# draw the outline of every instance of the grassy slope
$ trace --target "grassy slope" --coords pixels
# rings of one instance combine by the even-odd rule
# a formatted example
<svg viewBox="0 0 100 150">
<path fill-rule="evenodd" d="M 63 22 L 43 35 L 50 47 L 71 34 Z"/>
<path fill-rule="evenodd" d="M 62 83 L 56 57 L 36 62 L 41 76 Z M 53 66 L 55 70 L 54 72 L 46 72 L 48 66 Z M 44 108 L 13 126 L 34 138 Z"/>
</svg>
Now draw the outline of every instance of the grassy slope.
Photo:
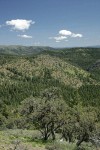
<svg viewBox="0 0 100 150">
<path fill-rule="evenodd" d="M 39 140 L 39 131 L 33 130 L 20 130 L 16 129 L 14 130 L 10 130 L 0 131 L 0 150 L 14 150 L 15 147 L 17 142 L 20 144 L 17 144 L 17 149 L 26 150 L 50 150 L 48 149 L 57 150 L 75 150 L 75 143 L 70 143 L 72 144 L 65 142 L 67 141 L 60 142 L 60 136 L 57 136 L 57 138 L 55 142 L 52 142 L 51 140 L 45 143 L 41 140 Z M 83 142 L 82 147 L 83 147 L 87 150 L 96 150 L 95 148 L 92 144 L 88 143 L 87 144 Z"/>
<path fill-rule="evenodd" d="M 0 150 L 14 150 L 14 149 L 17 144 L 17 149 L 26 150 L 45 150 L 45 144 L 38 140 L 35 140 L 35 137 L 38 137 L 39 135 L 38 131 L 21 130 L 7 130 L 5 131 L 0 131 Z M 17 143 L 18 141 L 18 145 Z"/>
</svg>

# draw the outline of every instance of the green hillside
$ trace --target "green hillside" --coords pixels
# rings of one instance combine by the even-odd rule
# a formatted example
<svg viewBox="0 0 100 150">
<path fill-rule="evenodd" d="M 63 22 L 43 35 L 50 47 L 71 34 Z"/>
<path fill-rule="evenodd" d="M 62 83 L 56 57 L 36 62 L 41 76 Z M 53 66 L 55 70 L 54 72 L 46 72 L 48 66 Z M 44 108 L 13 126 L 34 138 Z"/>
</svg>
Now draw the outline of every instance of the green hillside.
<svg viewBox="0 0 100 150">
<path fill-rule="evenodd" d="M 93 54 L 93 49 L 83 49 L 79 48 L 79 49 L 75 48 L 77 49 L 70 49 L 55 51 L 43 51 L 42 54 L 40 52 L 38 55 L 28 56 L 23 56 L 7 55 L 1 54 L 0 65 L 1 63 L 0 70 L 0 90 L 1 96 L 0 94 L 1 99 L 3 99 L 9 103 L 16 103 L 21 101 L 25 98 L 31 95 L 39 95 L 43 89 L 45 89 L 51 87 L 58 87 L 60 88 L 62 92 L 61 93 L 66 101 L 76 101 L 80 100 L 84 101 L 84 104 L 96 105 L 100 104 L 99 99 L 100 93 L 99 95 L 100 91 L 99 85 L 100 87 L 99 76 L 99 67 L 98 67 L 98 71 L 93 71 L 97 69 L 97 68 L 92 70 L 87 71 L 87 68 L 96 62 L 99 58 L 100 53 L 99 49 L 96 49 L 94 55 Z M 86 65 L 87 62 L 87 67 Z M 85 99 L 84 97 L 85 94 Z M 77 98 L 78 95 L 78 99 Z"/>
<path fill-rule="evenodd" d="M 36 54 L 45 50 L 53 50 L 53 48 L 44 46 L 22 46 L 13 45 L 9 46 L 0 46 L 0 54 L 4 54 L 17 55 L 29 55 Z"/>
<path fill-rule="evenodd" d="M 100 66 L 99 62 L 100 56 L 100 48 L 79 48 L 63 49 L 55 50 L 52 48 L 41 48 L 35 51 L 29 47 L 15 47 L 14 45 L 14 49 L 9 47 L 3 51 L 0 51 L 0 131 L 0 137 L 2 141 L 0 144 L 0 149 L 3 150 L 3 144 L 7 149 L 7 144 L 12 147 L 12 150 L 17 146 L 17 148 L 23 147 L 23 150 L 27 147 L 28 148 L 33 150 L 37 149 L 50 150 L 57 150 L 60 148 L 59 150 L 79 150 L 81 144 L 82 142 L 82 148 L 88 150 L 92 149 L 95 150 L 95 146 L 90 144 L 91 137 L 99 138 L 100 128 L 100 110 L 99 112 L 100 104 Z M 62 136 L 64 140 L 61 145 L 59 142 Z M 6 142 L 4 142 L 4 136 L 6 133 Z M 15 140 L 15 143 L 12 142 Z M 17 141 L 20 140 L 20 143 Z"/>
<path fill-rule="evenodd" d="M 100 48 L 71 48 L 67 49 L 62 49 L 58 51 L 48 51 L 50 52 L 46 51 L 43 53 L 48 53 L 52 56 L 56 56 L 59 57 L 64 60 L 72 64 L 72 65 L 80 67 L 85 70 L 90 72 L 93 78 L 98 79 L 96 80 L 100 80 Z"/>
</svg>

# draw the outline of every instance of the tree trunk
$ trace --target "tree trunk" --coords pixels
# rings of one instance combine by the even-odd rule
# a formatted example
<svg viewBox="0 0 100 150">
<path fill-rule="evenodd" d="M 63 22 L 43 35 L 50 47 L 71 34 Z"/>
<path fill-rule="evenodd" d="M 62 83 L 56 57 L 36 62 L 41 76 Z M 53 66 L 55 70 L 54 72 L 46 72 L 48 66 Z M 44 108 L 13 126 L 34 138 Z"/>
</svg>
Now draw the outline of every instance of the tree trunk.
<svg viewBox="0 0 100 150">
<path fill-rule="evenodd" d="M 43 140 L 46 141 L 48 140 L 48 126 L 46 124 L 45 127 L 43 134 Z"/>
<path fill-rule="evenodd" d="M 65 140 L 70 142 L 68 143 L 72 142 L 72 133 L 68 131 L 66 132 L 67 131 L 63 131 L 62 135 L 65 139 Z"/>
<path fill-rule="evenodd" d="M 43 139 L 45 141 L 49 140 L 48 139 L 48 137 L 47 133 L 45 133 Z"/>
<path fill-rule="evenodd" d="M 79 140 L 76 144 L 78 146 L 80 146 L 83 141 L 86 141 L 87 142 L 89 138 L 88 132 L 87 134 L 86 132 L 82 135 L 84 136 L 81 136 Z"/>
<path fill-rule="evenodd" d="M 84 140 L 84 137 L 81 137 L 79 141 L 76 143 L 77 147 L 79 147 Z"/>
<path fill-rule="evenodd" d="M 55 140 L 55 135 L 54 131 L 51 131 L 52 136 L 52 140 Z"/>
<path fill-rule="evenodd" d="M 71 141 L 72 143 L 72 133 L 68 133 L 69 144 Z"/>
<path fill-rule="evenodd" d="M 55 140 L 55 135 L 54 126 L 54 122 L 52 122 L 51 129 L 51 131 L 52 139 Z"/>
</svg>

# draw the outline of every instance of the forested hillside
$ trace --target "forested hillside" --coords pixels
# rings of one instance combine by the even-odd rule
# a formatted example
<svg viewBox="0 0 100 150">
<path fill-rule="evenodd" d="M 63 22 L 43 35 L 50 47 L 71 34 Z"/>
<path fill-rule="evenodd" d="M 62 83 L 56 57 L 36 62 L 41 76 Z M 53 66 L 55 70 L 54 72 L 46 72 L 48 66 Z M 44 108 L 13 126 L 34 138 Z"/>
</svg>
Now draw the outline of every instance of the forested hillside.
<svg viewBox="0 0 100 150">
<path fill-rule="evenodd" d="M 95 131 L 99 133 L 100 119 L 100 115 L 99 111 L 100 105 L 100 48 L 79 48 L 63 49 L 55 50 L 52 48 L 40 48 L 33 52 L 30 47 L 25 48 L 23 47 L 12 48 L 8 47 L 7 49 L 2 47 L 0 50 L 0 114 L 0 121 L 1 129 L 10 128 L 10 129 L 17 128 L 24 128 L 31 129 L 42 129 L 42 135 L 44 140 L 48 140 L 50 134 L 55 140 L 55 135 L 52 135 L 56 132 L 62 134 L 65 139 L 70 142 L 79 138 L 79 139 L 76 145 L 80 146 L 81 142 L 87 141 L 92 134 L 97 134 L 93 132 Z M 44 131 L 44 122 L 50 128 L 46 134 Z M 30 118 L 32 121 L 32 115 L 35 121 L 30 122 Z M 79 141 L 82 137 L 84 141 Z M 50 109 L 47 109 L 49 105 Z M 57 118 L 54 121 L 53 118 Z M 50 118 L 51 120 L 47 120 Z M 72 130 L 75 129 L 75 131 Z M 81 135 L 81 137 L 78 136 Z"/>
<path fill-rule="evenodd" d="M 49 54 L 53 56 L 57 56 L 72 64 L 82 68 L 83 69 L 87 71 L 90 71 L 92 76 L 92 77 L 97 78 L 97 80 L 99 79 L 100 81 L 100 75 L 99 77 L 100 71 L 100 48 L 71 48 L 67 49 L 62 49 L 58 51 L 52 51 L 50 52 L 49 50 Z"/>
<path fill-rule="evenodd" d="M 41 52 L 45 50 L 53 50 L 53 48 L 44 46 L 19 46 L 21 45 L 17 46 L 18 45 L 14 46 L 16 45 L 12 45 L 10 46 L 0 46 L 0 54 L 4 54 L 17 55 L 27 55 L 38 54 L 36 53 Z"/>
<path fill-rule="evenodd" d="M 10 104 L 14 102 L 14 104 L 18 103 L 28 96 L 33 95 L 35 96 L 40 94 L 42 90 L 51 87 L 58 87 L 61 89 L 61 93 L 66 101 L 70 102 L 70 100 L 75 102 L 76 101 L 81 101 L 85 104 L 93 105 L 97 105 L 100 104 L 99 98 L 100 96 L 100 81 L 99 81 L 100 67 L 98 64 L 97 66 L 93 65 L 97 62 L 99 63 L 100 53 L 100 49 L 75 48 L 72 49 L 66 49 L 57 51 L 42 51 L 44 52 L 37 54 L 39 55 L 27 56 L 19 56 L 3 54 L 0 55 L 1 59 L 0 60 L 0 85 L 1 83 L 0 90 L 0 97 L 5 101 Z"/>
</svg>

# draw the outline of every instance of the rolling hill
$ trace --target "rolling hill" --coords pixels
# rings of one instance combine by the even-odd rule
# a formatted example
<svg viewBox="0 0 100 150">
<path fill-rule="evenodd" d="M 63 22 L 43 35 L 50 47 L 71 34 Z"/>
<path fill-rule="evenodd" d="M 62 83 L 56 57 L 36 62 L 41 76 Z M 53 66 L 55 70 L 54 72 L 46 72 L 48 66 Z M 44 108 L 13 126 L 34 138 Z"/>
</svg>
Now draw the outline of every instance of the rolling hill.
<svg viewBox="0 0 100 150">
<path fill-rule="evenodd" d="M 80 142 L 79 136 L 82 137 L 86 137 L 81 145 L 82 149 L 91 149 L 95 150 L 97 146 L 92 145 L 90 146 L 91 139 L 94 139 L 94 135 L 98 140 L 100 133 L 100 87 L 100 49 L 96 48 L 74 48 L 56 49 L 45 47 L 34 47 L 14 46 L 8 47 L 2 47 L 0 51 L 0 131 L 0 137 L 1 141 L 0 145 L 0 149 L 28 149 L 37 150 L 56 149 L 58 150 L 59 145 L 61 150 L 64 145 L 65 149 L 76 149 L 77 143 Z M 47 131 L 51 135 L 45 143 L 43 140 L 43 133 L 47 133 Z M 68 137 L 71 137 L 72 141 L 68 144 Z M 62 135 L 64 139 L 63 143 L 60 143 Z M 51 132 L 58 128 L 58 130 L 53 134 Z M 56 136 L 54 140 L 53 138 L 52 134 Z M 57 139 L 58 143 L 55 143 Z M 80 146 L 77 147 L 79 150 Z M 97 143 L 97 140 L 94 141 Z"/>
<path fill-rule="evenodd" d="M 56 87 L 60 89 L 60 92 L 63 97 L 67 103 L 71 104 L 71 105 L 78 102 L 78 101 L 82 101 L 84 105 L 88 105 L 86 104 L 93 105 L 100 105 L 100 79 L 99 74 L 100 76 L 100 70 L 99 65 L 94 65 L 95 63 L 99 61 L 100 55 L 100 49 L 88 48 L 78 48 L 55 50 L 52 48 L 48 49 L 44 49 L 44 50 L 40 48 L 38 52 L 38 49 L 36 54 L 30 56 L 30 47 L 28 48 L 27 46 L 27 53 L 26 51 L 26 47 L 21 47 L 21 50 L 23 49 L 23 51 L 19 50 L 19 47 L 17 47 L 17 55 L 12 55 L 9 51 L 9 46 L 5 54 L 1 53 L 0 66 L 0 98 L 7 104 L 13 104 L 15 105 L 31 95 L 35 96 L 39 96 L 43 90 L 48 89 L 46 88 Z M 16 52 L 15 49 L 11 50 L 12 51 Z M 18 49 L 20 52 L 21 53 L 18 53 Z M 91 70 L 91 68 L 92 64 L 93 66 Z"/>
<path fill-rule="evenodd" d="M 83 69 L 87 71 L 91 72 L 92 77 L 100 81 L 100 48 L 83 48 L 79 47 L 81 48 L 74 48 L 62 49 L 58 51 L 50 51 L 48 52 L 44 51 L 44 53 L 46 53 L 52 56 L 56 56 L 62 59 L 67 62 L 71 63 L 73 65 Z"/>
<path fill-rule="evenodd" d="M 29 55 L 36 54 L 45 50 L 52 50 L 54 49 L 50 47 L 40 46 L 22 46 L 18 45 L 20 46 L 14 45 L 10 45 L 12 46 L 0 46 L 0 54 L 4 54 L 17 55 Z"/>
</svg>

